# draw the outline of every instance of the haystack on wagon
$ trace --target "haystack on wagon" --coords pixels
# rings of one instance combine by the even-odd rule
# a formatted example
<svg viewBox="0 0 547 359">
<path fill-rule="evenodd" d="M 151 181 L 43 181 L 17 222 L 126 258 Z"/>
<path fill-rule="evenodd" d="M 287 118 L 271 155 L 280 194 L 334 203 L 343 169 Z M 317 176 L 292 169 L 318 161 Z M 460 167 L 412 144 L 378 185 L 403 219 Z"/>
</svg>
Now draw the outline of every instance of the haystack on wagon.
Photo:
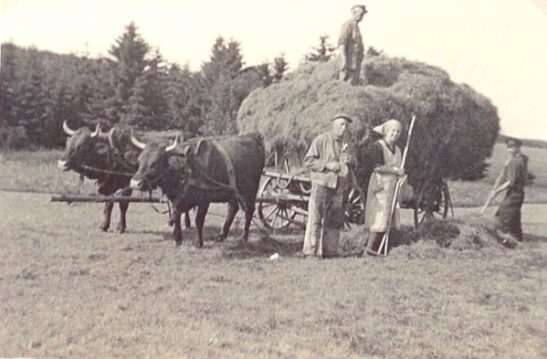
<svg viewBox="0 0 547 359">
<path fill-rule="evenodd" d="M 261 132 L 267 142 L 267 150 L 282 163 L 286 157 L 302 159 L 312 139 L 329 128 L 331 116 L 338 112 L 350 113 L 354 120 L 350 129 L 354 142 L 364 150 L 370 128 L 392 118 L 400 120 L 407 129 L 413 113 L 417 118 L 408 156 L 406 170 L 408 181 L 415 193 L 403 202 L 401 206 L 413 209 L 415 225 L 433 217 L 446 218 L 451 212 L 451 199 L 446 180 L 451 178 L 471 180 L 480 178 L 485 168 L 484 162 L 491 154 L 499 129 L 499 120 L 496 109 L 488 99 L 467 85 L 454 83 L 446 72 L 441 69 L 421 63 L 380 55 L 368 57 L 364 62 L 362 78 L 366 78 L 366 83 L 355 86 L 336 80 L 336 66 L 333 62 L 304 64 L 280 82 L 254 91 L 243 102 L 238 114 L 238 126 L 241 132 Z M 264 173 L 266 179 L 260 194 L 259 214 L 267 226 L 277 228 L 304 221 L 309 181 L 305 172 L 296 174 L 286 169 Z M 360 216 L 356 208 L 363 205 L 358 199 L 359 206 L 348 209 L 347 218 L 358 222 Z M 406 141 L 406 130 L 397 143 L 402 149 Z M 366 173 L 356 173 L 357 178 L 367 179 Z M 362 183 L 362 188 L 366 191 L 367 183 Z"/>
</svg>

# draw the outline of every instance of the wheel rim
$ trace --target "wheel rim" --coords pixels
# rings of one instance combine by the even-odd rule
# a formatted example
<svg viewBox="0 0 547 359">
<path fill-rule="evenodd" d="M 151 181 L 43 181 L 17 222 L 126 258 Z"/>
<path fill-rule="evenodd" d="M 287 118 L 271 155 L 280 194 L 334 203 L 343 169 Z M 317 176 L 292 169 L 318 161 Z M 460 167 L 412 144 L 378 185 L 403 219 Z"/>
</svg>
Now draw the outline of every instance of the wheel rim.
<svg viewBox="0 0 547 359">
<path fill-rule="evenodd" d="M 262 222 L 267 228 L 274 229 L 281 229 L 289 226 L 297 215 L 297 212 L 292 209 L 292 205 L 288 202 L 284 203 L 277 203 L 259 202 L 257 208 L 258 215 Z M 280 195 L 284 192 L 286 192 L 283 188 L 284 184 L 280 183 L 278 178 L 269 177 L 266 181 L 259 192 L 260 196 L 265 198 Z"/>
<path fill-rule="evenodd" d="M 345 217 L 345 225 L 347 228 L 351 228 L 351 224 L 364 224 L 364 219 L 365 205 L 361 196 L 359 192 L 353 187 L 348 194 L 347 202 L 344 213 Z"/>
<path fill-rule="evenodd" d="M 432 190 L 430 189 L 426 190 L 425 186 L 420 193 L 414 209 L 414 220 L 415 228 L 417 228 L 424 223 L 434 219 L 440 220 L 447 218 L 449 207 L 449 199 L 448 188 L 444 182 L 437 186 Z M 435 196 L 434 191 L 437 191 L 438 197 Z"/>
</svg>

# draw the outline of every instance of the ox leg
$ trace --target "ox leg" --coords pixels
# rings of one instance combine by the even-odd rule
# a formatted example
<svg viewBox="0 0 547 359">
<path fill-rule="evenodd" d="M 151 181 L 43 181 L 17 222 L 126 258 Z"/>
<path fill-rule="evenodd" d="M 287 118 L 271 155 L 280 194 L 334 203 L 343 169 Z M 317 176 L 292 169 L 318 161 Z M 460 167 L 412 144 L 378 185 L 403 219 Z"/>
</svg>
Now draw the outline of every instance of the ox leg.
<svg viewBox="0 0 547 359">
<path fill-rule="evenodd" d="M 219 235 L 218 238 L 221 242 L 222 241 L 226 239 L 233 221 L 239 209 L 239 206 L 236 201 L 233 201 L 228 203 L 228 211 L 225 222 L 223 226 L 222 231 Z"/>
<path fill-rule="evenodd" d="M 101 230 L 105 232 L 109 230 L 110 225 L 111 215 L 114 204 L 112 203 L 105 203 L 105 205 L 103 211 L 103 219 L 104 217 L 103 223 L 100 227 Z"/>
<path fill-rule="evenodd" d="M 190 210 L 186 210 L 188 211 L 185 211 L 185 227 L 186 229 L 190 229 L 191 227 L 190 213 L 189 215 Z"/>
<path fill-rule="evenodd" d="M 244 230 L 242 237 L 242 239 L 247 243 L 248 239 L 250 227 L 255 209 L 254 203 L 249 204 L 248 202 L 247 205 L 247 209 L 245 213 L 245 217 Z"/>
<path fill-rule="evenodd" d="M 126 229 L 126 214 L 128 209 L 129 203 L 130 202 L 119 202 L 120 215 L 119 220 L 117 227 L 117 232 L 120 233 L 124 233 Z M 127 191 L 127 190 L 122 191 L 122 195 L 126 196 L 130 196 L 132 194 L 131 190 Z"/>
<path fill-rule="evenodd" d="M 198 208 L 195 220 L 198 236 L 198 241 L 197 245 L 199 249 L 203 247 L 203 229 L 206 215 L 208 211 L 209 207 L 209 203 L 205 203 L 207 204 L 202 204 L 198 206 Z"/>
<path fill-rule="evenodd" d="M 176 208 L 174 208 L 172 214 L 172 219 L 174 222 L 174 230 L 173 235 L 175 242 L 176 245 L 179 246 L 181 245 L 183 237 L 182 238 L 181 219 L 181 215 L 182 213 L 180 209 Z"/>
</svg>

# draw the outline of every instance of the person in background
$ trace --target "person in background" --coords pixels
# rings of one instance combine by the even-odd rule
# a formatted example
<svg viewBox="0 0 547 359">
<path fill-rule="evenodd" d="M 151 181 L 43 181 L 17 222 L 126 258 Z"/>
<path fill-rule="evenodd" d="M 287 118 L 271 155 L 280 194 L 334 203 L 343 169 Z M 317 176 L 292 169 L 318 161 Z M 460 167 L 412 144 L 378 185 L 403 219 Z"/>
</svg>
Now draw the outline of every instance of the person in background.
<svg viewBox="0 0 547 359">
<path fill-rule="evenodd" d="M 368 162 L 373 169 L 369 182 L 367 196 L 365 212 L 365 226 L 369 231 L 369 236 L 366 249 L 366 253 L 370 255 L 377 255 L 383 236 L 387 229 L 395 187 L 397 182 L 398 178 L 404 175 L 404 171 L 400 168 L 402 159 L 401 151 L 395 143 L 399 138 L 402 130 L 402 126 L 400 122 L 391 118 L 380 126 L 374 127 L 373 131 L 381 135 L 381 139 L 372 144 L 367 153 L 369 157 Z M 399 229 L 399 212 L 396 207 L 391 222 L 391 227 Z"/>
<path fill-rule="evenodd" d="M 352 120 L 348 114 L 340 113 L 331 118 L 331 131 L 320 135 L 314 139 L 304 159 L 305 165 L 310 171 L 310 177 L 312 185 L 312 190 L 308 206 L 308 216 L 303 249 L 303 255 L 324 258 L 338 256 L 339 233 L 344 224 L 343 196 L 350 186 L 351 182 L 349 171 L 355 157 L 352 153 L 354 149 L 345 137 L 347 129 Z"/>
<path fill-rule="evenodd" d="M 356 5 L 351 8 L 352 16 L 349 20 L 342 25 L 338 41 L 338 47 L 340 55 L 339 72 L 339 80 L 349 82 L 353 85 L 358 85 L 361 67 L 364 56 L 364 47 L 362 38 L 358 24 L 367 12 L 365 5 Z"/>
<path fill-rule="evenodd" d="M 515 138 L 508 138 L 506 142 L 509 156 L 498 178 L 497 186 L 492 191 L 491 195 L 495 196 L 501 192 L 507 190 L 506 194 L 495 215 L 497 229 L 519 241 L 522 241 L 523 237 L 521 221 L 521 209 L 524 199 L 524 188 L 527 177 L 527 169 L 528 157 L 520 152 L 521 145 L 521 141 Z"/>
</svg>

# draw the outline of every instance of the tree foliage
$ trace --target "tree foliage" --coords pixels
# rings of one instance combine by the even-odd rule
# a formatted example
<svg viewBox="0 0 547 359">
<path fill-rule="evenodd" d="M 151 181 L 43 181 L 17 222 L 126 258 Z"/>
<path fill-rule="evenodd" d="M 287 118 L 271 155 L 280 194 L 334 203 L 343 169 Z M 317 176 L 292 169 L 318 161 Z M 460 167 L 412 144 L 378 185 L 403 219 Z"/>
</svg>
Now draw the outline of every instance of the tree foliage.
<svg viewBox="0 0 547 359">
<path fill-rule="evenodd" d="M 283 53 L 281 55 L 275 58 L 274 59 L 274 70 L 273 79 L 275 82 L 279 82 L 283 77 L 285 73 L 288 69 L 288 64 Z"/>
<path fill-rule="evenodd" d="M 244 63 L 240 43 L 233 40 L 226 42 L 222 37 L 218 37 L 213 46 L 210 60 L 203 64 L 201 73 L 204 79 L 205 94 L 204 123 L 203 132 L 207 134 L 233 134 L 238 132 L 236 120 L 239 107 L 246 96 L 255 88 L 269 85 L 272 81 L 268 64 L 263 64 L 255 67 L 243 68 Z"/>
<path fill-rule="evenodd" d="M 327 35 L 322 35 L 319 39 L 319 45 L 313 48 L 312 51 L 305 55 L 305 62 L 326 62 L 330 60 L 333 55 L 336 48 L 328 42 L 329 36 Z"/>
<path fill-rule="evenodd" d="M 182 67 L 166 61 L 158 50 L 153 50 L 140 34 L 137 25 L 131 22 L 114 41 L 109 51 L 109 56 L 93 59 L 85 55 L 63 55 L 31 48 L 22 48 L 10 43 L 2 44 L 0 74 L 0 146 L 17 148 L 35 146 L 58 147 L 63 145 L 66 137 L 62 130 L 62 121 L 67 120 L 70 126 L 76 128 L 82 126 L 94 127 L 96 123 L 101 123 L 105 129 L 113 125 L 149 130 L 180 129 L 189 135 L 237 133 L 236 117 L 242 100 L 255 88 L 269 86 L 274 80 L 282 77 L 287 65 L 283 58 L 275 60 L 274 71 L 269 63 L 245 67 L 240 43 L 232 40 L 226 41 L 221 37 L 217 38 L 211 49 L 211 56 L 199 71 L 191 71 L 188 66 Z"/>
</svg>

